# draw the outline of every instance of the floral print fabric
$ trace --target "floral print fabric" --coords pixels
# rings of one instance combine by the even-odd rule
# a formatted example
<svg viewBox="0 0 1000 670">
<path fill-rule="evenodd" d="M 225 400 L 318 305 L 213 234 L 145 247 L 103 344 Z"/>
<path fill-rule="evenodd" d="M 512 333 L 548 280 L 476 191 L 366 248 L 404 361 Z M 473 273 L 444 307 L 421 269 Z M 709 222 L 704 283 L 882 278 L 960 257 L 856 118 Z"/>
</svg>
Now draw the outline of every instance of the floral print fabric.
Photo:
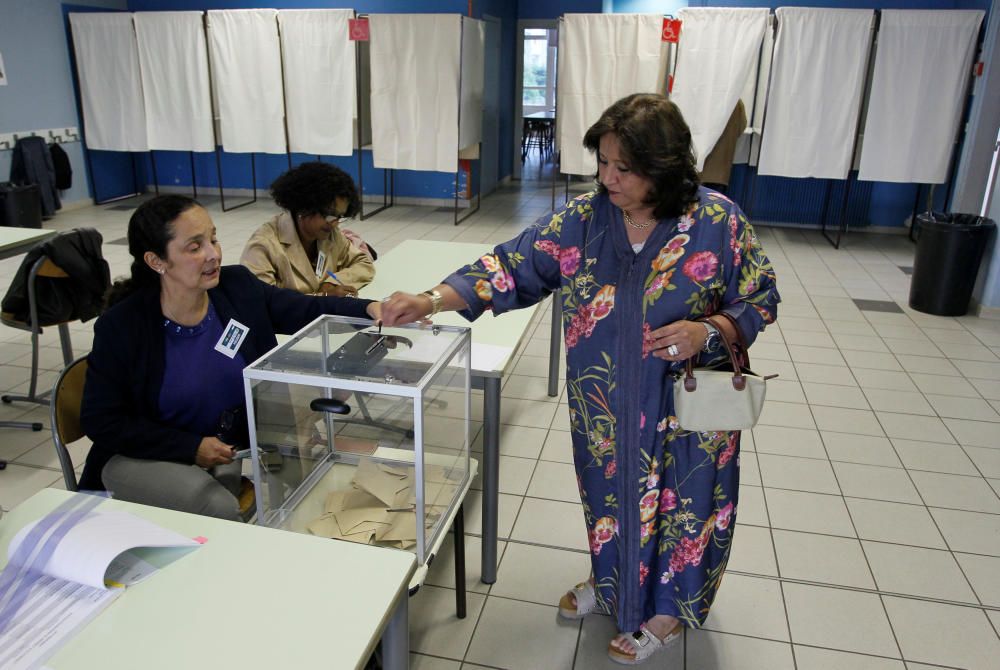
<svg viewBox="0 0 1000 670">
<path fill-rule="evenodd" d="M 681 367 L 651 356 L 650 333 L 671 322 L 724 311 L 735 319 L 748 345 L 765 325 L 774 321 L 779 298 L 772 269 L 748 220 L 736 205 L 716 192 L 701 188 L 699 202 L 689 215 L 659 222 L 639 253 L 633 251 L 619 210 L 602 194 L 585 194 L 444 280 L 461 294 L 470 308 L 462 313 L 472 320 L 487 310 L 497 313 L 534 304 L 553 291 L 561 302 L 567 361 L 567 391 L 574 460 L 587 529 L 599 606 L 617 618 L 620 631 L 633 631 L 655 614 L 673 615 L 692 628 L 704 624 L 729 558 L 738 506 L 739 433 L 700 433 L 683 431 L 673 414 L 672 377 Z M 711 365 L 718 360 L 699 360 L 698 365 Z"/>
</svg>

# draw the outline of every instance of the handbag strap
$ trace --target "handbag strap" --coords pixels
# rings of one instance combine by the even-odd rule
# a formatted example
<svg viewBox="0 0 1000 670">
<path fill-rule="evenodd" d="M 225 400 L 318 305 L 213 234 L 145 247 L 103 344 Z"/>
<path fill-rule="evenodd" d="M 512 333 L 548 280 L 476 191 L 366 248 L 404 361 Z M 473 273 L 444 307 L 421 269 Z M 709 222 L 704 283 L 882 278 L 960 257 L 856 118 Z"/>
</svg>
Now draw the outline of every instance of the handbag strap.
<svg viewBox="0 0 1000 670">
<path fill-rule="evenodd" d="M 723 335 L 724 331 L 720 329 L 718 323 L 713 320 L 717 317 L 721 317 L 728 321 L 736 335 L 736 342 L 732 344 L 737 354 L 737 358 L 740 362 L 742 367 L 750 369 L 749 349 L 741 329 L 733 316 L 726 312 L 718 312 L 714 314 L 699 318 L 697 321 L 707 321 L 721 331 L 719 335 Z M 723 337 L 721 339 L 725 340 L 727 338 Z"/>
</svg>

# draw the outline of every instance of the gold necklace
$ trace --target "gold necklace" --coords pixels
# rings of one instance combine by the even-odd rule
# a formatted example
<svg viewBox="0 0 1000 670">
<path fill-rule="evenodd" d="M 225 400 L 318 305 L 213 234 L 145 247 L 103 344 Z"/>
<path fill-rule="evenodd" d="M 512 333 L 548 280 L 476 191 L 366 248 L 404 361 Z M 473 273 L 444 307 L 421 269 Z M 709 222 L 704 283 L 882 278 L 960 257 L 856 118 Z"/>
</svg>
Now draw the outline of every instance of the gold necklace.
<svg viewBox="0 0 1000 670">
<path fill-rule="evenodd" d="M 646 221 L 642 223 L 638 223 L 633 220 L 628 211 L 623 210 L 625 222 L 630 226 L 636 229 L 642 230 L 649 227 L 656 222 L 656 218 L 651 218 Z"/>
<path fill-rule="evenodd" d="M 642 223 L 638 223 L 634 221 L 627 210 L 622 210 L 623 212 L 625 222 L 630 226 L 636 229 L 642 230 L 647 228 L 656 222 L 656 218 L 652 217 Z"/>
</svg>

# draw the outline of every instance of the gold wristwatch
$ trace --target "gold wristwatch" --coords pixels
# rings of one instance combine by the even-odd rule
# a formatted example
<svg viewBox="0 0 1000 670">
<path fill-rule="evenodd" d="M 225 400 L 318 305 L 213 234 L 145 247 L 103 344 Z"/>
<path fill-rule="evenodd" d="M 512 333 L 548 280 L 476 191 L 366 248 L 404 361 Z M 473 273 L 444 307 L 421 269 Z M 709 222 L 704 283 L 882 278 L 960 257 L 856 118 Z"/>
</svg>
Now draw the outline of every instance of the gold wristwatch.
<svg viewBox="0 0 1000 670">
<path fill-rule="evenodd" d="M 440 312 L 443 298 L 440 292 L 435 289 L 424 291 L 420 294 L 426 296 L 431 300 L 432 306 L 431 312 L 426 316 L 433 316 L 439 312 Z"/>
</svg>

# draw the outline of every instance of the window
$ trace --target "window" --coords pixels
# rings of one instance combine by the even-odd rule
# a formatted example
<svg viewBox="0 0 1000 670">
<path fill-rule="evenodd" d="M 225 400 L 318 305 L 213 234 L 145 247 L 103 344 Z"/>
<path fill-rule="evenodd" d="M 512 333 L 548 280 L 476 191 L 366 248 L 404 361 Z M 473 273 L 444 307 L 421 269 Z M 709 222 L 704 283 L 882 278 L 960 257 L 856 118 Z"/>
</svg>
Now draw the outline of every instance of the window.
<svg viewBox="0 0 1000 670">
<path fill-rule="evenodd" d="M 541 29 L 525 29 L 524 34 L 523 65 L 523 88 L 522 101 L 525 113 L 555 107 L 555 83 L 556 63 L 555 30 Z"/>
</svg>

